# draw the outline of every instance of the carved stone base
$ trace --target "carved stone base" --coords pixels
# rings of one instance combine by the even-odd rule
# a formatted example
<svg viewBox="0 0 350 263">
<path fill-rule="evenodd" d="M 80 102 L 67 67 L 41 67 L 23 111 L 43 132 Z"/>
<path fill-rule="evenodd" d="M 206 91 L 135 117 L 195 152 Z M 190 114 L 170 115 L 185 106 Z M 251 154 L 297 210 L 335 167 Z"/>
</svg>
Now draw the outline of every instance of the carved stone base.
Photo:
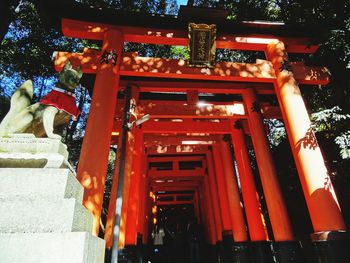
<svg viewBox="0 0 350 263">
<path fill-rule="evenodd" d="M 7 138 L 4 137 L 0 138 L 0 168 L 68 168 L 74 173 L 75 173 L 71 166 L 67 161 L 68 155 L 67 147 L 59 139 L 37 138 L 32 134 L 16 134 Z"/>
</svg>

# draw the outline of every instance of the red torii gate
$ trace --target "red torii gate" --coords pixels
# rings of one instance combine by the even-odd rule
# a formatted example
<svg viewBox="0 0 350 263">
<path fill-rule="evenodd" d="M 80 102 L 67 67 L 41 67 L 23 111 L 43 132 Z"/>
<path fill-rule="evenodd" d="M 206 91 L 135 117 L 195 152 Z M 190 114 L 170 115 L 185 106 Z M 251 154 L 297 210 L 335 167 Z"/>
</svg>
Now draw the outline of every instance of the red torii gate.
<svg viewBox="0 0 350 263">
<path fill-rule="evenodd" d="M 241 132 L 233 128 L 234 119 L 247 119 L 249 126 L 274 235 L 276 241 L 288 241 L 294 239 L 283 199 L 276 178 L 276 174 L 263 125 L 261 112 L 249 110 L 255 106 L 256 98 L 260 85 L 263 93 L 276 93 L 284 121 L 312 222 L 315 232 L 338 231 L 346 229 L 341 213 L 322 155 L 310 126 L 310 120 L 297 83 L 324 85 L 328 83 L 328 76 L 324 68 L 308 67 L 301 63 L 288 62 L 287 52 L 302 53 L 314 53 L 318 46 L 308 46 L 308 39 L 300 38 L 277 38 L 269 36 L 255 36 L 219 35 L 216 42 L 217 48 L 264 51 L 268 60 L 259 60 L 253 64 L 245 63 L 219 62 L 214 69 L 189 68 L 185 66 L 185 61 L 155 58 L 141 58 L 134 54 L 122 54 L 123 41 L 158 44 L 187 45 L 186 32 L 123 26 L 118 26 L 62 19 L 62 29 L 65 36 L 101 40 L 103 41 L 101 51 L 84 50 L 83 54 L 58 53 L 55 63 L 59 70 L 69 58 L 74 65 L 82 65 L 84 73 L 96 73 L 96 78 L 89 117 L 78 169 L 78 177 L 85 188 L 84 205 L 95 215 L 94 234 L 98 232 L 103 195 L 108 151 L 113 125 L 113 118 L 116 105 L 116 95 L 120 85 L 120 76 L 184 79 L 189 80 L 182 89 L 222 93 L 234 93 L 242 95 L 245 112 L 244 116 L 233 113 L 229 118 L 214 122 L 183 121 L 183 123 L 152 121 L 142 124 L 142 129 L 134 128 L 138 138 L 137 146 L 130 144 L 130 149 L 142 147 L 142 134 L 173 133 L 193 133 L 232 134 L 238 165 L 243 172 L 242 190 L 246 186 L 243 196 L 251 206 L 247 208 L 248 225 L 253 228 L 256 223 L 261 221 L 258 217 L 259 207 L 248 166 L 246 152 Z M 128 169 L 140 174 L 141 166 L 131 168 L 132 157 L 142 163 L 143 150 L 139 150 L 129 155 Z M 115 64 L 101 64 L 101 55 L 113 51 L 119 56 Z M 198 113 L 192 110 L 169 115 L 184 119 L 184 115 L 208 117 L 209 113 Z M 258 235 L 257 239 L 267 239 L 264 227 L 260 222 L 260 227 L 250 233 L 253 241 L 253 235 Z M 125 222 L 122 217 L 119 240 L 122 247 L 125 243 Z M 222 229 L 233 228 L 230 215 L 224 214 Z M 210 83 L 205 87 L 195 84 L 194 80 L 232 82 L 237 83 Z M 145 87 L 140 86 L 141 90 L 165 90 L 160 87 L 154 87 L 150 84 Z M 228 200 L 218 200 L 221 206 L 228 205 Z M 291 68 L 291 72 L 282 68 L 287 62 Z M 206 191 L 215 184 L 204 184 Z M 216 229 L 216 237 L 220 239 L 220 229 Z M 124 201 L 130 200 L 126 189 Z M 162 118 L 161 107 L 156 118 Z M 224 183 L 220 177 L 218 183 L 222 188 Z M 212 159 L 210 150 L 207 154 L 207 160 Z M 273 89 L 266 88 L 266 83 L 273 85 Z M 212 201 L 212 205 L 217 213 L 216 202 Z M 313 148 L 308 145 L 309 140 L 313 140 Z M 125 216 L 127 210 L 123 202 L 123 212 Z M 131 187 L 132 182 L 126 181 L 126 186 Z M 214 218 L 219 227 L 220 218 Z M 217 144 L 212 150 L 218 153 Z M 220 116 L 219 109 L 214 115 Z M 228 162 L 226 156 L 222 161 Z M 230 189 L 230 194 L 236 190 Z M 105 238 L 110 241 L 110 235 Z M 234 237 L 239 240 L 237 233 Z M 246 239 L 243 234 L 242 240 Z"/>
</svg>

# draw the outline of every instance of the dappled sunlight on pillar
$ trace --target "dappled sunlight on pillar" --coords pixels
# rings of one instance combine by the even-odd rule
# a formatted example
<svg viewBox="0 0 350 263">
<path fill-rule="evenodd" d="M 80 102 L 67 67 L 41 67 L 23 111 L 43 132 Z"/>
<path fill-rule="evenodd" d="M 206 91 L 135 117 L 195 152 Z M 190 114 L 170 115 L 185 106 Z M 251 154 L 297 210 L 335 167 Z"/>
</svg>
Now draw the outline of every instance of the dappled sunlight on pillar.
<svg viewBox="0 0 350 263">
<path fill-rule="evenodd" d="M 99 225 L 101 213 L 104 190 L 104 184 L 106 177 L 109 149 L 114 119 L 113 120 L 116 103 L 116 96 L 119 86 L 119 78 L 118 71 L 120 60 L 119 58 L 117 64 L 107 63 L 103 63 L 96 75 L 95 85 L 91 102 L 91 106 L 81 151 L 80 160 L 77 171 L 77 177 L 86 187 L 84 193 L 84 202 L 89 201 L 89 209 L 94 215 L 94 227 L 93 232 L 96 236 L 99 231 Z M 103 47 L 101 52 L 108 51 L 115 51 L 120 58 L 123 41 L 123 37 L 120 31 L 112 30 L 105 33 L 104 38 Z M 110 87 L 108 90 L 104 87 Z"/>
<path fill-rule="evenodd" d="M 243 100 L 247 109 L 249 117 L 248 121 L 257 162 L 262 185 L 271 222 L 274 236 L 276 241 L 290 241 L 294 240 L 294 237 L 288 214 L 279 183 L 278 184 L 277 176 L 265 129 L 262 119 L 261 111 L 255 111 L 255 104 L 258 103 L 254 89 L 247 89 L 243 94 Z"/>
<path fill-rule="evenodd" d="M 285 49 L 284 43 L 280 41 L 271 43 L 267 46 L 267 56 L 274 66 L 277 78 L 275 89 L 278 100 L 281 107 L 292 151 L 298 171 L 299 176 L 310 215 L 314 231 L 346 230 L 346 229 L 335 193 L 320 149 L 317 142 L 314 132 L 311 127 L 311 122 L 292 69 L 291 71 L 282 65 L 288 64 L 288 56 Z M 322 74 L 326 74 L 323 69 L 319 69 Z M 322 77 L 327 81 L 327 74 Z M 317 77 L 317 73 L 313 71 L 314 77 Z"/>
<path fill-rule="evenodd" d="M 225 185 L 227 189 L 229 209 L 231 217 L 232 229 L 233 233 L 234 241 L 239 242 L 244 242 L 248 240 L 247 228 L 243 213 L 243 205 L 241 201 L 237 182 L 235 173 L 233 165 L 233 161 L 230 150 L 230 147 L 227 141 L 221 140 L 220 144 L 220 148 L 222 155 L 222 161 L 223 167 L 225 167 L 224 171 Z"/>
<path fill-rule="evenodd" d="M 262 213 L 258 195 L 252 170 L 244 137 L 245 136 L 242 128 L 234 126 L 242 126 L 240 122 L 232 126 L 232 137 L 233 149 L 235 154 L 241 187 L 243 199 L 245 206 L 245 210 L 249 232 L 250 240 L 255 241 L 259 241 L 268 240 L 267 230 L 264 217 Z"/>
</svg>

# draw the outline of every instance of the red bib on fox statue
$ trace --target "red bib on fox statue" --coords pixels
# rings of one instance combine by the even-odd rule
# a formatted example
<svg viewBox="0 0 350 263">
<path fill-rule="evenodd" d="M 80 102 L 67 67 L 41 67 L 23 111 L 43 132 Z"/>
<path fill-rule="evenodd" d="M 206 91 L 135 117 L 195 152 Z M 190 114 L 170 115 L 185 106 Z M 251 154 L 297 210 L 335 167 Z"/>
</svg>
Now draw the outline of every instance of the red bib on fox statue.
<svg viewBox="0 0 350 263">
<path fill-rule="evenodd" d="M 77 120 L 77 117 L 80 115 L 80 111 L 76 105 L 74 93 L 58 88 L 54 87 L 52 91 L 47 94 L 40 102 L 40 104 L 42 104 L 56 107 L 58 109 L 64 111 L 69 114 L 73 117 L 73 120 Z"/>
</svg>

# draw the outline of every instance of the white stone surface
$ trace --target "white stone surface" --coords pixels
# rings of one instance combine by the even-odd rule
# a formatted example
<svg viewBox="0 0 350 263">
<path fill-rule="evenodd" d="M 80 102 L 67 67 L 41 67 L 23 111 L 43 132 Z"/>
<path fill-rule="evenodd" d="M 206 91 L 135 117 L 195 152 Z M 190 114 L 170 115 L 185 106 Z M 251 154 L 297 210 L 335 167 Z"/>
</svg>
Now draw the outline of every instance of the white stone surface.
<svg viewBox="0 0 350 263">
<path fill-rule="evenodd" d="M 41 138 L 36 138 L 31 134 L 19 134 L 15 136 L 7 138 L 5 137 L 0 138 L 0 167 L 5 168 L 13 167 L 14 168 L 26 167 L 31 168 L 71 168 L 67 161 L 68 155 L 67 147 L 59 139 Z"/>
<path fill-rule="evenodd" d="M 61 142 L 60 139 L 41 138 L 37 138 L 33 135 L 27 134 L 20 135 L 12 137 L 7 138 L 5 137 L 0 138 L 0 152 L 7 153 L 29 153 L 33 154 L 48 153 L 57 153 L 63 155 L 67 160 L 68 156 L 67 146 Z"/>
<path fill-rule="evenodd" d="M 3 263 L 100 263 L 104 262 L 104 255 L 105 247 L 104 240 L 97 238 L 86 232 L 76 232 L 74 233 L 47 233 L 25 234 L 0 234 L 0 262 Z"/>
<path fill-rule="evenodd" d="M 1 201 L 0 206 L 0 233 L 34 233 L 57 232 L 91 232 L 93 219 L 91 213 L 74 199 L 64 199 L 62 200 L 29 200 L 27 201 L 21 200 Z"/>
<path fill-rule="evenodd" d="M 66 147 L 59 139 L 37 138 L 30 134 L 20 134 L 7 138 L 0 138 L 0 263 L 103 263 L 104 259 L 105 244 L 103 240 L 91 235 L 93 217 L 87 209 L 82 206 L 83 188 L 75 177 L 75 172 L 67 161 L 68 155 Z"/>
<path fill-rule="evenodd" d="M 83 193 L 83 188 L 73 174 L 67 169 L 51 169 L 29 168 L 0 168 L 0 202 L 6 200 L 33 200 L 37 199 L 50 200 L 48 199 L 55 200 L 66 198 L 72 198 L 76 199 L 78 203 L 82 203 Z"/>
<path fill-rule="evenodd" d="M 0 168 L 69 168 L 69 164 L 65 161 L 65 157 L 60 154 L 52 153 L 41 153 L 37 154 L 25 153 L 0 153 Z"/>
</svg>

